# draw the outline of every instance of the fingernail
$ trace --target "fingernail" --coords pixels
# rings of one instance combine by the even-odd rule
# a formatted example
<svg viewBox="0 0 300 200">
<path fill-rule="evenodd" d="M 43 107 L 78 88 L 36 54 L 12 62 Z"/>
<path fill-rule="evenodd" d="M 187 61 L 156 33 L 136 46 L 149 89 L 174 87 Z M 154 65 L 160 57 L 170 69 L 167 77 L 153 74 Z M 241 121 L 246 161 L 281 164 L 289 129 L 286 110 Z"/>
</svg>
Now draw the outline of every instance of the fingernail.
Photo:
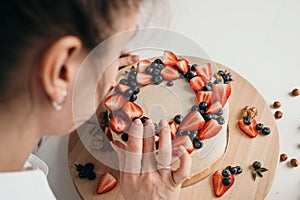
<svg viewBox="0 0 300 200">
<path fill-rule="evenodd" d="M 167 121 L 164 119 L 160 120 L 160 121 L 158 125 L 158 131 L 162 130 L 166 125 L 167 127 Z"/>
<path fill-rule="evenodd" d="M 141 120 L 137 118 L 137 119 L 134 120 L 134 123 L 137 125 L 142 125 L 142 124 Z"/>
<path fill-rule="evenodd" d="M 133 62 L 134 61 L 135 62 L 139 61 L 139 56 L 135 55 L 132 57 Z"/>
</svg>

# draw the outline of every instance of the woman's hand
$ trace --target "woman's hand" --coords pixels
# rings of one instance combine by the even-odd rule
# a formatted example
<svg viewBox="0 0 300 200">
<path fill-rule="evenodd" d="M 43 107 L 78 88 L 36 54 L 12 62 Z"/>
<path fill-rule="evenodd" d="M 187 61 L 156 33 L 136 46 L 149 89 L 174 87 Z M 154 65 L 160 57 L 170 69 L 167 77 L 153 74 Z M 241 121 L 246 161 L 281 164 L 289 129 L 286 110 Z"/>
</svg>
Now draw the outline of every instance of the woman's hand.
<svg viewBox="0 0 300 200">
<path fill-rule="evenodd" d="M 168 123 L 164 120 L 161 120 L 159 124 L 159 148 L 158 153 L 156 156 L 154 133 L 154 124 L 149 120 L 143 125 L 139 119 L 136 119 L 132 124 L 128 132 L 129 137 L 126 147 L 119 142 L 114 142 L 112 147 L 117 151 L 119 159 L 120 177 L 121 190 L 126 200 L 154 200 L 159 199 L 170 200 L 170 199 L 174 200 L 178 199 L 182 182 L 190 176 L 191 166 L 191 158 L 183 146 L 181 146 L 178 153 L 180 160 L 180 164 L 179 168 L 175 170 L 171 170 L 172 153 L 171 136 Z"/>
</svg>

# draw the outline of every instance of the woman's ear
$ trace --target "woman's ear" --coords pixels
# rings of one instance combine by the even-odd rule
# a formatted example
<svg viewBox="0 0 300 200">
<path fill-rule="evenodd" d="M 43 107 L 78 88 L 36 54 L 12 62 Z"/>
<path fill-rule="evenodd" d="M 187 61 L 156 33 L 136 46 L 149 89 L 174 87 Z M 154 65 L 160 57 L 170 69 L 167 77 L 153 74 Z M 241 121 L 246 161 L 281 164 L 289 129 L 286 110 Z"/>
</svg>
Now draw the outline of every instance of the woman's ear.
<svg viewBox="0 0 300 200">
<path fill-rule="evenodd" d="M 41 72 L 40 76 L 42 82 L 42 86 L 46 94 L 50 99 L 54 103 L 60 103 L 64 100 L 64 96 L 70 84 L 75 77 L 77 70 L 79 66 L 78 57 L 82 49 L 82 45 L 80 39 L 74 36 L 65 36 L 54 43 L 46 52 L 43 57 L 41 64 Z"/>
</svg>

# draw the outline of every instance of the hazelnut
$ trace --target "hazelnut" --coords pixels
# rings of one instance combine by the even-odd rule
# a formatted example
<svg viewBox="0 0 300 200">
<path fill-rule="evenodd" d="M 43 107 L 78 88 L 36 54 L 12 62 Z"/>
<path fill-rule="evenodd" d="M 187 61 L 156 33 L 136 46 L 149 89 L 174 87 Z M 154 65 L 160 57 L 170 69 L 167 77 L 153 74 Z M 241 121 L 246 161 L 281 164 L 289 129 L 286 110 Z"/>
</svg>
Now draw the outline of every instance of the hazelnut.
<svg viewBox="0 0 300 200">
<path fill-rule="evenodd" d="M 283 114 L 281 111 L 276 111 L 274 115 L 276 119 L 278 119 L 282 118 Z"/>
<path fill-rule="evenodd" d="M 286 161 L 288 157 L 287 154 L 283 153 L 280 155 L 280 160 L 281 162 Z"/>
<path fill-rule="evenodd" d="M 290 162 L 293 167 L 297 167 L 299 163 L 297 159 L 293 158 L 293 160 L 292 158 Z"/>
<path fill-rule="evenodd" d="M 280 108 L 281 107 L 281 103 L 279 101 L 275 101 L 273 104 L 273 108 Z"/>
<path fill-rule="evenodd" d="M 299 96 L 300 94 L 300 90 L 296 88 L 294 89 L 293 89 L 291 93 L 293 97 L 294 96 Z"/>
</svg>

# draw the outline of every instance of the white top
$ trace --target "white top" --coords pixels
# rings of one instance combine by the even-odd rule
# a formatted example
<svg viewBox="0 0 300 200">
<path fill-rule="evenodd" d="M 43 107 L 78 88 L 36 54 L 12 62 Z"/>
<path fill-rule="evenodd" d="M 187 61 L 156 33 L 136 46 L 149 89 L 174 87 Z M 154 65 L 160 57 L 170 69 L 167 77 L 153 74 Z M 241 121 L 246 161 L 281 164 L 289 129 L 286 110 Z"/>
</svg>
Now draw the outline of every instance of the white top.
<svg viewBox="0 0 300 200">
<path fill-rule="evenodd" d="M 12 200 L 17 200 L 22 199 L 27 200 L 54 200 L 56 199 L 49 186 L 47 179 L 48 168 L 46 164 L 40 159 L 36 155 L 31 154 L 28 160 L 24 166 L 24 171 L 14 172 L 0 173 L 0 199 L 7 200 L 7 199 Z"/>
</svg>

